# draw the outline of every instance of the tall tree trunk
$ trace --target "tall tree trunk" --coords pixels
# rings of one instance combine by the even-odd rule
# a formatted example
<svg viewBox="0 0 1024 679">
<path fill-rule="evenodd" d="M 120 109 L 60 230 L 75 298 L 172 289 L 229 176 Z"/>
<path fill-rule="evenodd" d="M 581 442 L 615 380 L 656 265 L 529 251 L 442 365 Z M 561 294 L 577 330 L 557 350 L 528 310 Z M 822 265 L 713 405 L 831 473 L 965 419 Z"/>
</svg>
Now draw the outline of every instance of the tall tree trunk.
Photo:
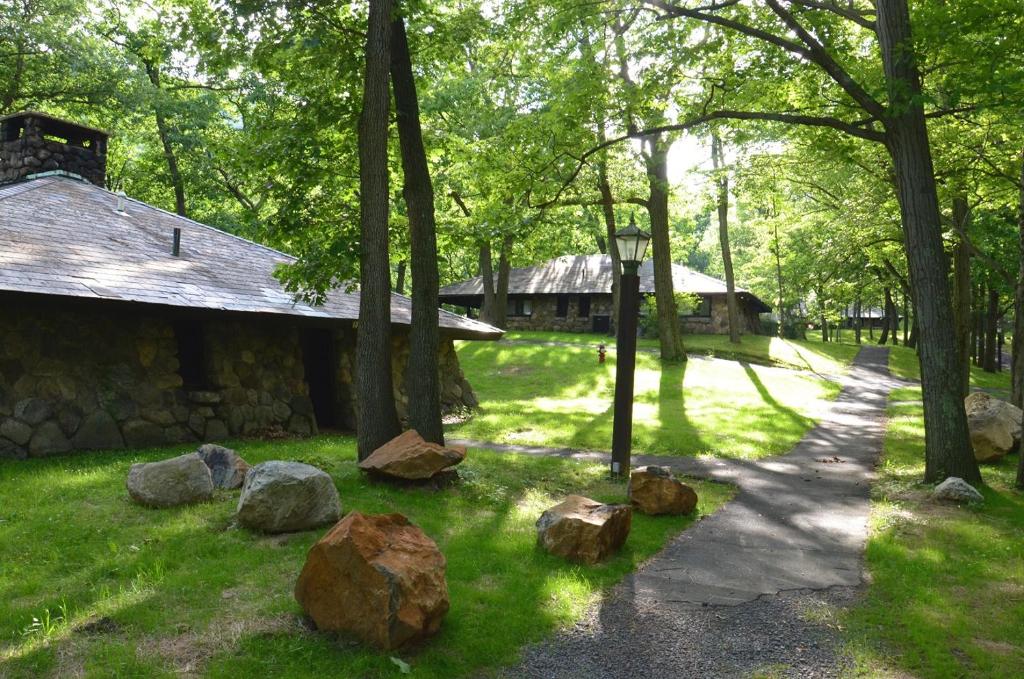
<svg viewBox="0 0 1024 679">
<path fill-rule="evenodd" d="M 889 107 L 885 121 L 887 148 L 893 161 L 910 273 L 921 336 L 919 355 L 921 370 L 926 438 L 925 482 L 937 482 L 955 475 L 973 484 L 982 481 L 970 440 L 961 388 L 960 366 L 947 272 L 949 268 L 943 245 L 940 214 L 918 70 L 911 32 L 910 18 L 907 0 L 877 0 L 877 28 L 889 98 Z"/>
<path fill-rule="evenodd" d="M 1011 348 L 1012 403 L 1018 407 L 1024 407 L 1024 150 L 1021 154 L 1021 171 L 1019 183 L 1018 214 L 1018 253 L 1019 265 L 1014 298 L 1014 329 Z M 1024 487 L 1024 452 L 1021 452 L 1021 467 L 1018 473 L 1018 486 Z"/>
<path fill-rule="evenodd" d="M 360 180 L 360 304 L 357 337 L 356 370 L 358 421 L 358 455 L 361 460 L 401 432 L 395 405 L 392 376 L 389 243 L 389 197 L 388 154 L 390 39 L 391 0 L 370 0 L 367 36 L 363 106 L 359 122 L 358 141 Z"/>
<path fill-rule="evenodd" d="M 725 173 L 724 153 L 722 143 L 717 134 L 713 132 L 712 139 L 712 155 L 713 167 L 716 173 L 716 181 L 718 193 L 717 200 L 717 208 L 719 227 L 719 237 L 727 288 L 726 293 L 730 343 L 740 343 L 740 330 L 739 315 L 735 289 L 735 281 L 729 241 L 728 222 L 729 196 L 728 177 Z"/>
<path fill-rule="evenodd" d="M 406 260 L 403 259 L 398 263 L 395 288 L 395 292 L 401 295 L 405 295 L 405 284 L 408 265 Z"/>
<path fill-rule="evenodd" d="M 669 200 L 669 187 L 667 173 L 667 154 L 669 145 L 664 142 L 659 134 L 646 138 L 647 151 L 645 159 L 650 195 L 647 205 L 651 223 L 655 293 L 658 321 L 660 352 L 663 361 L 686 361 L 686 356 L 683 346 L 678 311 L 674 294 L 670 245 L 668 204 Z"/>
<path fill-rule="evenodd" d="M 886 288 L 885 293 L 886 312 L 891 333 L 891 342 L 894 346 L 898 345 L 899 316 L 898 312 L 898 308 L 894 301 L 891 289 Z"/>
<path fill-rule="evenodd" d="M 891 327 L 891 317 L 890 313 L 891 301 L 891 292 L 889 288 L 884 288 L 882 330 L 878 343 L 883 346 L 888 343 L 889 334 Z"/>
<path fill-rule="evenodd" d="M 985 351 L 985 311 L 984 304 L 986 296 L 986 289 L 984 284 L 979 284 L 974 311 L 974 365 L 981 367 L 983 363 Z"/>
<path fill-rule="evenodd" d="M 961 362 L 962 394 L 965 398 L 969 392 L 969 380 L 971 348 L 971 312 L 972 290 L 970 268 L 970 253 L 964 238 L 958 234 L 953 252 L 954 286 L 954 306 L 958 352 Z M 966 234 L 970 226 L 970 211 L 966 198 L 960 194 L 953 198 L 953 220 L 958 230 Z"/>
<path fill-rule="evenodd" d="M 391 72 L 404 178 L 403 195 L 407 206 L 411 252 L 412 304 L 409 357 L 405 375 L 406 393 L 410 395 L 408 410 L 409 425 L 428 441 L 443 445 L 444 439 L 440 399 L 440 385 L 438 360 L 440 345 L 439 316 L 439 282 L 434 193 L 422 137 L 418 101 L 404 20 L 401 16 L 392 21 Z"/>
<path fill-rule="evenodd" d="M 162 108 L 162 104 L 159 100 L 154 103 L 154 113 L 158 134 L 174 192 L 176 214 L 187 218 L 184 183 L 171 139 L 170 127 Z M 157 99 L 159 99 L 161 88 L 160 70 L 153 62 L 147 59 L 142 60 L 149 79 L 157 92 Z"/>
<path fill-rule="evenodd" d="M 483 288 L 483 298 L 480 316 L 480 321 L 495 325 L 495 316 L 496 300 L 491 248 L 489 242 L 485 242 L 480 246 L 479 259 L 479 267 Z"/>
<path fill-rule="evenodd" d="M 862 343 L 862 303 L 861 298 L 858 294 L 854 304 L 854 317 L 855 339 L 855 343 L 859 345 Z"/>
<path fill-rule="evenodd" d="M 608 252 L 611 258 L 612 274 L 612 313 L 613 323 L 608 333 L 617 332 L 619 322 L 620 290 L 620 263 L 618 249 L 615 238 L 616 230 L 616 221 L 614 209 L 614 199 L 608 176 L 606 159 L 603 153 L 598 163 L 599 188 L 601 199 L 601 206 L 605 225 L 607 241 L 609 245 Z M 605 141 L 603 130 L 599 135 L 601 141 Z"/>
<path fill-rule="evenodd" d="M 507 323 L 508 290 L 510 271 L 510 257 L 513 240 L 512 236 L 505 235 L 503 239 L 499 255 L 499 262 L 493 319 L 493 323 L 496 327 L 505 328 Z"/>
<path fill-rule="evenodd" d="M 779 322 L 776 335 L 780 338 L 785 338 L 787 317 L 784 305 L 784 296 L 783 277 L 781 263 L 781 245 L 779 237 L 777 219 L 774 222 L 774 252 L 776 267 L 776 278 L 778 294 L 778 312 Z"/>
<path fill-rule="evenodd" d="M 996 372 L 996 342 L 998 330 L 998 312 L 999 294 L 997 290 L 990 286 L 988 290 L 988 307 L 985 316 L 983 370 L 992 373 Z"/>
</svg>

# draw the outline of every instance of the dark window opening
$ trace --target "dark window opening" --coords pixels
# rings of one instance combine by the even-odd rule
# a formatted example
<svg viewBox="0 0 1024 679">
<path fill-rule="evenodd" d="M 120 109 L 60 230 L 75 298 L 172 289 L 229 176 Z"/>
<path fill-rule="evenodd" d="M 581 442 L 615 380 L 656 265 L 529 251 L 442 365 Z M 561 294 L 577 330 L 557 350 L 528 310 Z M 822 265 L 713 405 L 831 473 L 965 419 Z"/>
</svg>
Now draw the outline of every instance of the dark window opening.
<svg viewBox="0 0 1024 679">
<path fill-rule="evenodd" d="M 678 314 L 682 317 L 711 317 L 711 300 L 709 296 L 702 295 L 695 300 L 685 305 L 680 305 Z"/>
<path fill-rule="evenodd" d="M 611 329 L 611 317 L 607 315 L 594 315 L 592 322 L 592 330 L 596 333 L 610 333 Z"/>
<path fill-rule="evenodd" d="M 586 318 L 590 316 L 591 297 L 584 295 L 580 295 L 578 301 L 578 316 L 582 318 Z"/>
<path fill-rule="evenodd" d="M 205 366 L 205 341 L 203 323 L 196 321 L 179 321 L 174 324 L 174 334 L 177 346 L 177 352 L 179 364 L 179 374 L 182 379 L 184 388 L 190 390 L 204 389 L 207 385 Z"/>
<path fill-rule="evenodd" d="M 528 317 L 532 315 L 532 301 L 529 299 L 523 299 L 520 298 L 508 300 L 508 315 L 514 317 Z"/>
<path fill-rule="evenodd" d="M 557 296 L 556 303 L 556 316 L 560 318 L 564 318 L 568 316 L 569 303 L 569 299 L 568 295 L 561 294 Z"/>
<path fill-rule="evenodd" d="M 334 348 L 332 332 L 328 329 L 306 329 L 301 337 L 304 373 L 318 428 L 336 427 L 338 423 L 336 398 Z"/>
</svg>

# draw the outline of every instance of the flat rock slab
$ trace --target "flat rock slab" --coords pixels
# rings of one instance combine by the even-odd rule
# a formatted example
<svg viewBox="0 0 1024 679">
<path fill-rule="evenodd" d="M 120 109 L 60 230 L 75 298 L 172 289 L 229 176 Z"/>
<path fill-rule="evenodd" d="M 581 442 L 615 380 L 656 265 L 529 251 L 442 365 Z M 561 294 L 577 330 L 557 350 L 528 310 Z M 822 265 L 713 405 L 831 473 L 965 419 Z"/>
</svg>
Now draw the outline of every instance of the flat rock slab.
<svg viewBox="0 0 1024 679">
<path fill-rule="evenodd" d="M 448 447 L 425 441 L 416 430 L 408 430 L 374 451 L 365 459 L 359 462 L 359 468 L 375 475 L 409 481 L 419 481 L 426 480 L 462 462 L 466 454 L 466 448 Z"/>
</svg>

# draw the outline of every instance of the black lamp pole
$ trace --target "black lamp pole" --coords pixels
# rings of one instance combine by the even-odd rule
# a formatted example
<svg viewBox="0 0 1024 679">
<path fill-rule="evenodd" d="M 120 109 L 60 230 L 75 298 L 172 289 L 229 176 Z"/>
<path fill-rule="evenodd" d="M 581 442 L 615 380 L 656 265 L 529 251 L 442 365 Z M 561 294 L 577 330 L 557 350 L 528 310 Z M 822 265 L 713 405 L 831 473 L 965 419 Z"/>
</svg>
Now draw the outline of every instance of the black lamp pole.
<svg viewBox="0 0 1024 679">
<path fill-rule="evenodd" d="M 616 245 L 619 249 L 621 262 L 619 323 L 617 328 L 616 373 L 612 445 L 611 476 L 621 477 L 629 474 L 630 468 L 633 400 L 639 306 L 639 270 L 650 236 L 639 230 L 631 216 L 629 227 L 616 233 Z"/>
</svg>

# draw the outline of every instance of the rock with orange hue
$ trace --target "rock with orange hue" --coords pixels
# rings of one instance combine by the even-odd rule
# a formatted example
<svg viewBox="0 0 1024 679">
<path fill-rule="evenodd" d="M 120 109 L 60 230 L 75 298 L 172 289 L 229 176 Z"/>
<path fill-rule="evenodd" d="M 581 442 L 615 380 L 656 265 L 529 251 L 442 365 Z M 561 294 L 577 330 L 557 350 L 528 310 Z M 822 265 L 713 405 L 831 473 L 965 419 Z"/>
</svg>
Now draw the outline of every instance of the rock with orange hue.
<svg viewBox="0 0 1024 679">
<path fill-rule="evenodd" d="M 631 529 L 632 508 L 628 505 L 606 505 L 578 495 L 570 495 L 561 503 L 545 511 L 536 523 L 539 544 L 548 552 L 572 561 L 590 564 L 597 563 L 622 547 Z"/>
<path fill-rule="evenodd" d="M 666 514 L 690 514 L 695 509 L 698 499 L 696 492 L 690 487 L 674 478 L 669 467 L 648 466 L 644 468 L 633 471 L 630 478 L 628 493 L 632 506 L 642 513 L 651 515 Z"/>
<path fill-rule="evenodd" d="M 383 476 L 414 481 L 429 479 L 440 472 L 461 463 L 466 455 L 466 449 L 462 447 L 446 447 L 426 441 L 414 430 L 408 430 L 377 449 L 359 464 L 360 469 Z"/>
<path fill-rule="evenodd" d="M 965 399 L 965 407 L 972 445 L 976 459 L 980 462 L 992 462 L 997 461 L 1009 453 L 1020 440 L 1021 411 L 1010 404 L 994 398 L 983 392 L 974 392 Z"/>
<path fill-rule="evenodd" d="M 450 605 L 445 577 L 446 560 L 433 541 L 401 514 L 367 515 L 352 511 L 311 548 L 295 588 L 295 598 L 320 630 L 349 634 L 381 649 L 393 649 L 436 633 Z"/>
</svg>

